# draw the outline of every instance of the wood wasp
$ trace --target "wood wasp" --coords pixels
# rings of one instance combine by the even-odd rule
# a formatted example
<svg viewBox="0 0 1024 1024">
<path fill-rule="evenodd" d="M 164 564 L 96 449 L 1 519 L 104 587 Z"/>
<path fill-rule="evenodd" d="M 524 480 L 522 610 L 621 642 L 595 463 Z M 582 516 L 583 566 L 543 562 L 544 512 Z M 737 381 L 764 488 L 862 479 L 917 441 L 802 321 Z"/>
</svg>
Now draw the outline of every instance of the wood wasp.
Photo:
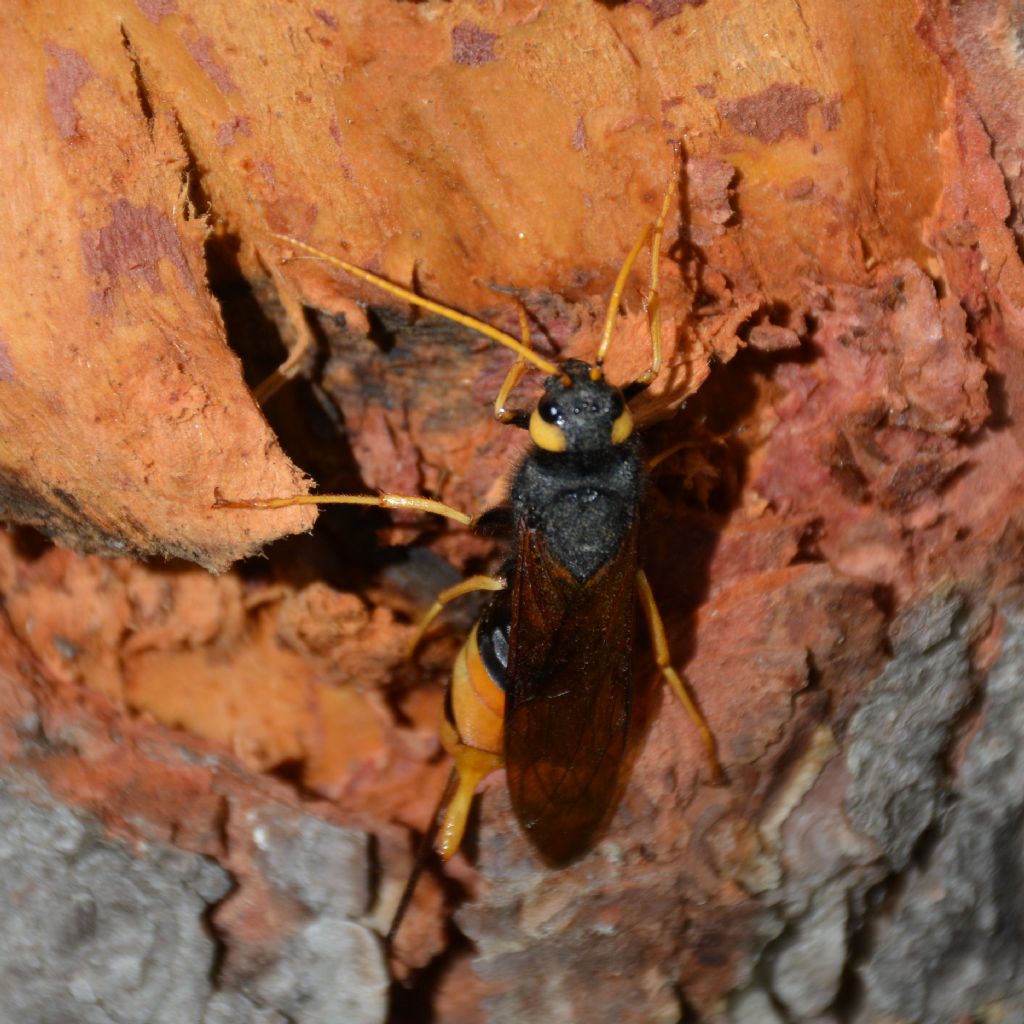
<svg viewBox="0 0 1024 1024">
<path fill-rule="evenodd" d="M 645 617 L 659 671 L 682 702 L 704 743 L 712 781 L 721 779 L 714 737 L 679 675 L 671 665 L 663 624 L 646 575 L 638 563 L 640 512 L 648 479 L 629 404 L 657 378 L 662 364 L 658 276 L 664 225 L 677 188 L 674 175 L 656 218 L 637 239 L 621 267 L 608 303 L 601 340 L 593 361 L 552 362 L 532 350 L 527 312 L 518 299 L 519 339 L 479 319 L 440 304 L 290 236 L 273 235 L 276 240 L 376 286 L 388 294 L 474 330 L 518 354 L 495 399 L 494 416 L 503 423 L 528 430 L 532 444 L 514 472 L 505 503 L 475 518 L 432 498 L 397 495 L 310 495 L 242 500 L 216 499 L 219 508 L 272 509 L 298 504 L 353 504 L 422 511 L 447 517 L 469 527 L 502 522 L 512 538 L 509 552 L 496 575 L 475 575 L 441 594 L 420 625 L 412 649 L 448 602 L 477 590 L 492 594 L 453 665 L 440 735 L 454 762 L 428 841 L 446 861 L 461 845 L 475 790 L 484 778 L 503 766 L 516 818 L 534 848 L 550 866 L 566 865 L 589 849 L 616 806 L 628 763 L 634 707 L 633 651 L 637 601 Z M 646 299 L 652 354 L 648 370 L 620 388 L 607 382 L 603 369 L 627 280 L 643 248 L 651 243 L 650 284 Z M 531 365 L 547 374 L 540 400 L 530 412 L 507 406 L 513 389 Z M 405 891 L 388 938 L 394 937 L 422 862 L 422 857 Z"/>
</svg>

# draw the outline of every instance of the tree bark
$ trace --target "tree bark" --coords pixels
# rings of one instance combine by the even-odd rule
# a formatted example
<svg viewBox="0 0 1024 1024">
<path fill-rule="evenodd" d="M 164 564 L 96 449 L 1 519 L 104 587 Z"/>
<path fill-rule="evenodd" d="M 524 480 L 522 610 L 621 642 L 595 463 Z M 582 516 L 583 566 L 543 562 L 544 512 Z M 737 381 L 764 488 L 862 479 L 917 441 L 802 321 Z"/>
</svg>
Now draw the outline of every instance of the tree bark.
<svg viewBox="0 0 1024 1024">
<path fill-rule="evenodd" d="M 119 934 L 144 934 L 138 919 L 32 947 L 40 963 L 79 949 L 46 985 L 18 983 L 20 1021 L 54 1000 L 76 1020 L 322 1020 L 349 1020 L 528 1021 L 927 1022 L 1024 1013 L 1019 925 L 1021 688 L 1024 302 L 1020 16 L 1011 0 L 826 2 L 339 0 L 306 3 L 93 0 L 87 5 L 9 3 L 0 14 L 8 49 L 0 175 L 8 211 L 0 235 L 0 498 L 11 526 L 1 545 L 0 809 L 13 837 L 0 890 L 30 845 L 77 835 L 63 885 L 101 910 L 118 904 L 117 872 L 188 890 L 175 914 L 213 928 L 152 929 L 154 944 L 182 945 L 178 1004 L 141 984 L 119 1003 L 103 972 L 71 985 L 76 963 L 113 963 Z M 615 818 L 594 852 L 562 872 L 543 869 L 516 828 L 499 777 L 486 786 L 470 855 L 423 879 L 396 951 L 390 1012 L 377 943 L 447 770 L 436 739 L 444 681 L 473 609 L 433 632 L 415 670 L 403 656 L 416 616 L 461 573 L 501 564 L 495 541 L 418 517 L 343 508 L 222 577 L 208 575 L 313 522 L 312 512 L 215 510 L 214 498 L 297 494 L 309 473 L 323 491 L 425 493 L 475 513 L 497 504 L 525 439 L 489 415 L 511 353 L 402 304 L 279 237 L 285 234 L 518 333 L 514 294 L 528 307 L 536 346 L 550 358 L 593 358 L 612 280 L 677 175 L 659 270 L 666 366 L 635 411 L 653 452 L 689 443 L 653 474 L 642 545 L 674 653 L 715 733 L 728 781 L 711 786 L 696 731 L 669 695 L 661 702 Z M 634 378 L 651 359 L 644 301 L 652 267 L 645 250 L 625 294 L 607 367 L 614 382 Z M 289 352 L 300 374 L 257 405 L 250 392 Z M 0 939 L 0 977 L 17 978 L 18 957 Z"/>
</svg>

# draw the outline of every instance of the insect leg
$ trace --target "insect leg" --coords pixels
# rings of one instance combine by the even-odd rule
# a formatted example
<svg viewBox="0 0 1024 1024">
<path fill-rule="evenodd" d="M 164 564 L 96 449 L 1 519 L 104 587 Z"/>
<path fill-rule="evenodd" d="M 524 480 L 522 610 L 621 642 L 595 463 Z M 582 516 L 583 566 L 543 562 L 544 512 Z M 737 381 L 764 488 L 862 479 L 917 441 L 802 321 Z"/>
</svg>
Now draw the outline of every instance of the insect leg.
<svg viewBox="0 0 1024 1024">
<path fill-rule="evenodd" d="M 504 589 L 507 584 L 503 579 L 482 575 L 474 575 L 441 592 L 431 607 L 420 622 L 415 634 L 408 646 L 408 657 L 412 656 L 426 632 L 448 603 L 466 594 L 482 591 L 498 591 Z"/>
<path fill-rule="evenodd" d="M 403 890 L 386 937 L 386 945 L 392 946 L 430 852 L 434 850 L 444 861 L 449 860 L 461 846 L 476 788 L 483 779 L 504 764 L 500 754 L 471 747 L 461 742 L 454 724 L 446 719 L 441 726 L 442 744 L 454 756 L 454 764 L 416 856 L 413 868 Z"/>
<path fill-rule="evenodd" d="M 640 600 L 648 625 L 657 666 L 683 705 L 698 731 L 705 748 L 713 783 L 721 782 L 722 774 L 718 758 L 715 738 L 683 681 L 670 664 L 670 654 L 662 620 L 644 570 L 638 570 L 636 579 Z"/>
<path fill-rule="evenodd" d="M 446 810 L 450 802 L 458 780 L 456 769 L 453 766 L 427 829 L 421 840 L 412 869 L 404 887 L 389 927 L 384 943 L 389 949 L 393 947 L 395 938 L 409 906 L 417 884 L 429 857 L 434 847 L 441 816 Z"/>
<path fill-rule="evenodd" d="M 474 517 L 434 499 L 417 496 L 404 496 L 391 494 L 363 495 L 319 494 L 253 499 L 226 499 L 215 490 L 215 500 L 212 507 L 219 508 L 265 510 L 307 504 L 317 505 L 340 504 L 358 505 L 394 509 L 414 510 L 443 516 L 465 525 L 471 525 Z"/>
<path fill-rule="evenodd" d="M 419 850 L 412 870 L 404 888 L 386 936 L 386 946 L 391 947 L 410 903 L 417 883 L 432 848 L 445 861 L 449 860 L 461 846 L 473 798 L 476 788 L 485 777 L 502 766 L 503 760 L 501 755 L 472 748 L 459 742 L 454 728 L 446 721 L 442 727 L 442 739 L 445 746 L 453 754 L 455 761 Z"/>
<path fill-rule="evenodd" d="M 646 461 L 646 469 L 649 473 L 661 463 L 666 461 L 674 455 L 683 450 L 692 449 L 701 447 L 701 442 L 689 440 L 686 440 L 675 443 L 657 454 Z"/>
</svg>

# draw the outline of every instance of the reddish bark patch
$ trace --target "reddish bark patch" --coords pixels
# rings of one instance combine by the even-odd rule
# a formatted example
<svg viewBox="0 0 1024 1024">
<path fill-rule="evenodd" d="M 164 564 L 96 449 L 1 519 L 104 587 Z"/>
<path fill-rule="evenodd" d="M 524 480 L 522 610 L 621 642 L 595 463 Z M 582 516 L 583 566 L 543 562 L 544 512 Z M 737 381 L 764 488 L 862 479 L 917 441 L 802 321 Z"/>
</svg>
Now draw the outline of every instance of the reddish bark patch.
<svg viewBox="0 0 1024 1024">
<path fill-rule="evenodd" d="M 724 233 L 724 226 L 733 215 L 730 187 L 736 172 L 734 167 L 728 162 L 712 159 L 692 159 L 686 163 L 686 191 L 689 210 L 689 230 L 691 241 L 698 245 L 707 245 Z"/>
<path fill-rule="evenodd" d="M 771 324 L 761 324 L 752 327 L 748 340 L 750 347 L 765 352 L 777 352 L 798 349 L 801 345 L 800 338 L 796 332 L 789 328 Z"/>
<path fill-rule="evenodd" d="M 140 11 L 147 19 L 155 24 L 159 24 L 164 17 L 177 13 L 178 9 L 177 0 L 136 0 L 136 5 Z"/>
<path fill-rule="evenodd" d="M 783 194 L 788 201 L 795 201 L 807 199 L 811 197 L 814 191 L 814 180 L 809 176 L 804 176 L 793 181 L 790 185 L 786 187 Z"/>
<path fill-rule="evenodd" d="M 338 149 L 338 158 L 339 164 L 346 178 L 349 180 L 354 180 L 354 173 L 351 166 L 346 157 L 343 136 L 337 118 L 332 118 L 329 127 L 330 134 Z"/>
<path fill-rule="evenodd" d="M 585 124 L 582 116 L 578 117 L 572 138 L 572 148 L 577 152 L 585 150 L 587 146 L 587 137 Z"/>
<path fill-rule="evenodd" d="M 716 87 L 711 83 L 700 83 L 695 86 L 697 94 L 706 99 L 712 99 L 716 97 L 717 93 Z"/>
<path fill-rule="evenodd" d="M 820 110 L 823 124 L 826 130 L 831 132 L 837 128 L 841 121 L 841 104 L 840 97 L 837 95 L 822 103 Z"/>
<path fill-rule="evenodd" d="M 1019 18 L 997 0 L 978 0 L 974 3 L 952 6 L 944 17 L 934 12 L 929 23 L 917 26 L 921 36 L 954 74 L 966 74 L 971 104 L 984 123 L 986 137 L 991 139 L 991 153 L 1000 167 L 1013 203 L 1010 224 L 1020 240 L 1024 235 L 1024 175 L 1021 168 L 1024 155 L 1024 113 L 1019 100 L 1024 83 L 1024 37 Z"/>
<path fill-rule="evenodd" d="M 490 32 L 467 20 L 461 22 L 453 28 L 451 33 L 452 47 L 452 59 L 454 63 L 475 66 L 491 62 L 497 59 L 495 54 L 494 45 L 498 37 L 495 33 Z"/>
<path fill-rule="evenodd" d="M 316 222 L 319 215 L 319 208 L 314 204 L 304 203 L 290 196 L 285 196 L 266 203 L 265 207 L 266 221 L 271 230 L 301 238 L 307 236 Z"/>
<path fill-rule="evenodd" d="M 251 136 L 252 130 L 249 118 L 238 115 L 220 125 L 217 130 L 216 137 L 217 144 L 223 148 L 232 145 L 238 136 Z"/>
<path fill-rule="evenodd" d="M 0 383 L 8 383 L 14 381 L 16 377 L 16 373 L 7 342 L 2 331 L 0 331 Z"/>
<path fill-rule="evenodd" d="M 261 177 L 266 184 L 272 188 L 276 188 L 276 177 L 272 163 L 265 160 L 259 160 L 255 162 L 255 166 Z"/>
<path fill-rule="evenodd" d="M 181 36 L 186 49 L 195 62 L 214 83 L 222 93 L 227 94 L 237 91 L 237 87 L 228 70 L 214 55 L 214 43 L 210 37 L 189 32 L 182 32 Z"/>
<path fill-rule="evenodd" d="M 631 0 L 635 5 L 643 7 L 651 12 L 653 16 L 653 25 L 656 26 L 662 22 L 681 13 L 686 6 L 699 7 L 705 4 L 707 0 Z"/>
<path fill-rule="evenodd" d="M 961 528 L 974 535 L 985 512 L 983 503 L 954 512 L 942 488 L 981 459 L 980 451 L 958 442 L 961 436 L 977 430 L 989 415 L 984 382 L 985 369 L 965 328 L 964 313 L 955 299 L 938 299 L 931 281 L 909 260 L 870 289 L 837 288 L 813 338 L 818 358 L 813 364 L 789 364 L 778 369 L 783 392 L 774 409 L 779 420 L 754 483 L 759 493 L 790 515 L 818 517 L 816 546 L 830 563 L 848 575 L 892 586 L 900 597 L 936 552 L 952 544 Z M 912 545 L 906 540 L 913 530 L 917 539 Z"/>
<path fill-rule="evenodd" d="M 78 135 L 78 117 L 74 102 L 78 92 L 93 75 L 92 69 L 83 57 L 73 50 L 51 44 L 46 44 L 45 51 L 58 62 L 56 67 L 47 69 L 45 78 L 47 101 L 61 138 L 67 139 Z"/>
<path fill-rule="evenodd" d="M 815 91 L 792 83 L 775 83 L 760 92 L 735 100 L 723 100 L 718 103 L 719 114 L 740 133 L 754 137 L 765 143 L 774 144 L 789 136 L 803 138 L 807 136 L 807 114 L 812 107 L 821 102 L 821 95 Z"/>
<path fill-rule="evenodd" d="M 159 276 L 158 262 L 166 257 L 173 265 L 184 288 L 192 294 L 197 294 L 198 288 L 191 274 L 180 240 L 170 220 L 153 205 L 138 207 L 123 199 L 118 199 L 111 207 L 111 220 L 104 228 L 83 234 L 82 247 L 83 257 L 89 274 L 100 282 L 93 296 L 94 309 L 110 314 L 112 306 L 111 290 L 116 278 L 127 276 L 132 283 L 144 283 L 155 293 L 163 292 L 164 288 Z"/>
</svg>

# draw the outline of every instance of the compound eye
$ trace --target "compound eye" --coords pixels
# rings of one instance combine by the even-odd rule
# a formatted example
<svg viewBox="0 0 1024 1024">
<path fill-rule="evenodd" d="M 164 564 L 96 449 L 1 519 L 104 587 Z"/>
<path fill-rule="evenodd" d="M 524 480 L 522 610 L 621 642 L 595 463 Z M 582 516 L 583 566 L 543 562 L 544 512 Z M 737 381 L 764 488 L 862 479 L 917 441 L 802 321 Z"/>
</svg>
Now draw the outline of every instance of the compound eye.
<svg viewBox="0 0 1024 1024">
<path fill-rule="evenodd" d="M 540 400 L 537 409 L 541 419 L 546 423 L 551 424 L 556 424 L 561 420 L 562 416 L 561 410 L 552 399 L 545 397 Z"/>
</svg>

